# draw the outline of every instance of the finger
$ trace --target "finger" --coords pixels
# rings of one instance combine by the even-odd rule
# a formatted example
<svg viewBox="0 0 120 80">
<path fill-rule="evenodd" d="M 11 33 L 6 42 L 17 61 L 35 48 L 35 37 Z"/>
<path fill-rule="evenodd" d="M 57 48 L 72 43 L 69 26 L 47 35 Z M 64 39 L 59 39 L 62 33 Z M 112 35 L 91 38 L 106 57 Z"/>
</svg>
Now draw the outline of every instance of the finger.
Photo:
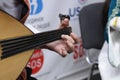
<svg viewBox="0 0 120 80">
<path fill-rule="evenodd" d="M 81 40 L 80 39 L 75 33 L 71 33 L 70 35 L 72 38 L 73 40 L 74 38 L 75 43 L 80 43 Z"/>
<path fill-rule="evenodd" d="M 60 49 L 62 50 L 61 56 L 64 57 L 68 56 L 67 55 L 67 50 L 64 48 Z"/>
<path fill-rule="evenodd" d="M 65 19 L 61 21 L 60 28 L 63 28 L 69 26 L 69 19 L 65 18 Z"/>
<path fill-rule="evenodd" d="M 67 41 L 69 40 L 70 42 L 74 44 L 75 42 L 71 36 L 67 35 L 63 35 L 61 36 L 62 38 L 63 39 Z"/>
<path fill-rule="evenodd" d="M 64 35 L 62 36 L 66 45 L 65 48 L 69 54 L 70 53 L 73 52 L 74 48 L 74 43 L 76 42 L 72 39 L 73 38 L 67 35 Z"/>
<path fill-rule="evenodd" d="M 72 43 L 68 40 L 67 42 L 66 40 L 67 44 L 67 52 L 69 53 L 73 52 L 74 48 L 74 44 Z"/>
</svg>

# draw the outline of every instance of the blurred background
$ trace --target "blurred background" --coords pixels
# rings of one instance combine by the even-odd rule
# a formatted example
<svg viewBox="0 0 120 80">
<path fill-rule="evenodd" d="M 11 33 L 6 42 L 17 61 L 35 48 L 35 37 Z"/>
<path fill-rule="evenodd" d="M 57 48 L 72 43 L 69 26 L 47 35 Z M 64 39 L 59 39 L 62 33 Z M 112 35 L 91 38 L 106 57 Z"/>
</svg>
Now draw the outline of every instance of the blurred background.
<svg viewBox="0 0 120 80">
<path fill-rule="evenodd" d="M 64 58 L 63 58 L 56 53 L 45 49 L 38 50 L 40 49 L 34 51 L 34 53 L 29 62 L 27 65 L 27 66 L 32 68 L 33 72 L 32 71 L 32 76 L 36 77 L 39 80 L 87 80 L 90 74 L 90 70 L 91 64 L 90 64 L 87 62 L 85 52 L 83 47 L 83 43 L 82 42 L 79 44 L 75 44 L 75 48 L 74 52 L 68 55 Z M 86 6 L 91 4 L 104 2 L 104 0 L 29 0 L 30 2 L 31 7 L 30 14 L 26 22 L 27 23 L 31 24 L 35 30 L 42 32 L 57 29 L 59 26 L 60 20 L 58 16 L 59 14 L 60 13 L 69 15 L 71 19 L 70 20 L 70 25 L 72 28 L 73 32 L 77 34 L 80 38 L 81 37 L 81 33 L 79 19 L 79 14 L 83 7 L 84 8 Z M 94 76 L 92 80 L 100 80 L 99 71 L 100 70 L 96 70 L 93 75 L 95 75 Z"/>
</svg>

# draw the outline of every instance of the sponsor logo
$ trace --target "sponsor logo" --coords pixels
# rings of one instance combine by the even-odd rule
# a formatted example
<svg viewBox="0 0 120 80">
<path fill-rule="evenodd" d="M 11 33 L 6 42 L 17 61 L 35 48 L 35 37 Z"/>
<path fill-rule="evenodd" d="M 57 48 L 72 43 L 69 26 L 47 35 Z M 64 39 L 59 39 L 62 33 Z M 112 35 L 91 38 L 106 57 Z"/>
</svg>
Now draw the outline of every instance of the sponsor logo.
<svg viewBox="0 0 120 80">
<path fill-rule="evenodd" d="M 69 14 L 71 17 L 78 16 L 78 15 L 80 11 L 80 7 L 74 7 L 69 9 Z"/>
<path fill-rule="evenodd" d="M 37 49 L 36 50 L 35 49 L 32 57 L 31 57 L 27 65 L 28 68 L 29 66 L 32 70 L 32 74 L 34 74 L 41 70 L 41 69 L 43 65 L 44 60 L 44 56 L 41 50 Z"/>
<path fill-rule="evenodd" d="M 76 6 L 76 7 L 69 8 L 68 12 L 71 18 L 73 19 L 77 19 L 80 11 L 81 9 L 81 7 L 80 6 Z M 82 6 L 83 5 L 89 0 L 78 0 L 78 4 L 79 2 Z"/>
<path fill-rule="evenodd" d="M 82 5 L 86 3 L 88 1 L 86 0 L 78 0 L 78 2 Z"/>
<path fill-rule="evenodd" d="M 34 15 L 40 13 L 42 11 L 43 7 L 43 5 L 42 0 L 30 0 L 30 6 L 31 10 L 30 11 L 30 15 Z"/>
<path fill-rule="evenodd" d="M 71 18 L 73 19 L 77 18 L 81 9 L 82 8 L 78 6 L 78 7 L 69 8 L 69 11 L 68 12 Z"/>
</svg>

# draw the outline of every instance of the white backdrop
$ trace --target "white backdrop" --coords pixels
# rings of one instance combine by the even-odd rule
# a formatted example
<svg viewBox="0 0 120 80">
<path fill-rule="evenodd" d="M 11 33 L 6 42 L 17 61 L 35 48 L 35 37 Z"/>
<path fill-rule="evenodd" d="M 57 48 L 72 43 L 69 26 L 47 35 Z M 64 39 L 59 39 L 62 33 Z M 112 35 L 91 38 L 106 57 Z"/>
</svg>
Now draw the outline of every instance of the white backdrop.
<svg viewBox="0 0 120 80">
<path fill-rule="evenodd" d="M 86 77 L 87 76 L 88 68 L 89 67 L 88 64 L 85 59 L 83 55 L 82 57 L 83 52 L 82 49 L 82 44 L 76 44 L 75 47 L 75 49 L 73 53 L 64 58 L 63 58 L 56 53 L 48 50 L 43 49 L 41 50 L 36 50 L 33 55 L 33 56 L 29 62 L 27 66 L 31 67 L 33 69 L 33 73 L 32 76 L 34 76 L 40 80 L 75 80 L 79 80 Z M 34 27 L 31 27 L 37 31 L 35 32 L 42 32 L 50 30 L 57 29 L 59 26 L 59 21 L 60 23 L 59 16 L 58 18 L 59 13 L 66 14 L 70 15 L 71 20 L 70 21 L 70 26 L 72 26 L 73 32 L 77 34 L 80 38 L 80 29 L 78 20 L 78 16 L 79 12 L 82 8 L 83 7 L 89 4 L 95 3 L 97 2 L 101 2 L 105 0 L 30 0 L 31 8 L 30 15 L 27 20 L 26 23 L 30 24 Z"/>
</svg>

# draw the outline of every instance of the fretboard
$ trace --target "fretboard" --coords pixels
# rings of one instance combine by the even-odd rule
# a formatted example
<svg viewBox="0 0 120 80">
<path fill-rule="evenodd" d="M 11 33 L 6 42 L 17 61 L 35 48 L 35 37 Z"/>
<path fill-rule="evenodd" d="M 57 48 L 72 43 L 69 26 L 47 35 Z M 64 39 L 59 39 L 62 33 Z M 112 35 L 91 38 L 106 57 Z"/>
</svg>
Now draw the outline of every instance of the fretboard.
<svg viewBox="0 0 120 80">
<path fill-rule="evenodd" d="M 0 42 L 1 47 L 2 51 L 1 49 L 2 53 L 1 58 L 2 59 L 12 56 L 16 54 L 23 53 L 21 52 L 26 51 L 32 49 L 36 49 L 34 48 L 39 47 L 47 43 L 61 39 L 61 35 L 63 34 L 68 35 L 71 33 L 71 27 L 66 27 L 66 28 L 55 30 L 45 32 L 32 35 L 23 36 L 21 37 L 13 38 L 2 40 Z"/>
</svg>

